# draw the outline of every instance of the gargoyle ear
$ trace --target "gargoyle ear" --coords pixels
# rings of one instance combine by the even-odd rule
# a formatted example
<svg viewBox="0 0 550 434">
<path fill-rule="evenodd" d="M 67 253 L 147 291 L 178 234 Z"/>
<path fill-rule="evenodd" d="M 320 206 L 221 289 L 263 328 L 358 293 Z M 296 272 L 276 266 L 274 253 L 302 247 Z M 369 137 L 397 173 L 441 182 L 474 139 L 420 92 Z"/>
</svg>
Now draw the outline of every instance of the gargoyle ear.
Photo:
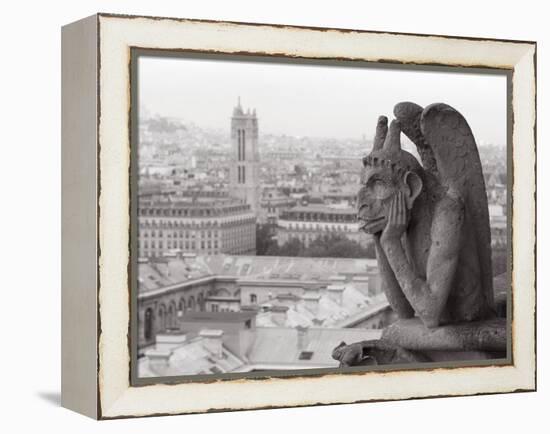
<svg viewBox="0 0 550 434">
<path fill-rule="evenodd" d="M 423 186 L 423 183 L 419 175 L 414 172 L 409 171 L 405 174 L 404 181 L 408 189 L 406 196 L 407 208 L 411 209 L 415 199 L 417 198 L 421 191 Z"/>
</svg>

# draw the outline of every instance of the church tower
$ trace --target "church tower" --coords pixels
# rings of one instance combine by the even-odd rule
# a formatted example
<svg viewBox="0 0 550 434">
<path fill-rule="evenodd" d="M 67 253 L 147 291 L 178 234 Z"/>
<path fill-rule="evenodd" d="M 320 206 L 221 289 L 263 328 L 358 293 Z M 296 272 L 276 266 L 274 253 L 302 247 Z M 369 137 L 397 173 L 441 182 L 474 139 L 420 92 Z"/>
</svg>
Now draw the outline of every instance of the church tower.
<svg viewBox="0 0 550 434">
<path fill-rule="evenodd" d="M 230 173 L 230 191 L 232 196 L 239 198 L 251 206 L 252 211 L 258 216 L 260 209 L 259 197 L 260 193 L 259 168 L 258 135 L 258 120 L 256 114 L 256 110 L 244 112 L 241 106 L 239 97 L 238 105 L 234 108 L 231 120 L 231 137 L 232 153 Z"/>
</svg>

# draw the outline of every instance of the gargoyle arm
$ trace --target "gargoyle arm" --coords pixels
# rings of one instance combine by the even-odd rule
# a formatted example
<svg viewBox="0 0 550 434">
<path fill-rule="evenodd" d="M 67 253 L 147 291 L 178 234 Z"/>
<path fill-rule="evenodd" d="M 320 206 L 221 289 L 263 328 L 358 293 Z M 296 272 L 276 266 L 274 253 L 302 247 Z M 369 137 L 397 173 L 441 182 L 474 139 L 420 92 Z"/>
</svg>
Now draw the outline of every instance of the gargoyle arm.
<svg viewBox="0 0 550 434">
<path fill-rule="evenodd" d="M 448 195 L 437 205 L 434 215 L 431 231 L 431 245 L 427 263 L 426 279 L 418 276 L 408 260 L 399 237 L 382 238 L 381 244 L 390 265 L 405 296 L 418 316 L 427 327 L 437 327 L 440 323 L 448 298 L 453 286 L 455 273 L 457 268 L 461 243 L 462 226 L 464 219 L 464 207 L 462 199 Z"/>
<path fill-rule="evenodd" d="M 414 311 L 408 300 L 406 299 L 384 252 L 380 243 L 380 236 L 374 236 L 374 237 L 379 273 L 382 283 L 382 287 L 390 305 L 399 318 L 409 318 L 414 317 Z"/>
</svg>

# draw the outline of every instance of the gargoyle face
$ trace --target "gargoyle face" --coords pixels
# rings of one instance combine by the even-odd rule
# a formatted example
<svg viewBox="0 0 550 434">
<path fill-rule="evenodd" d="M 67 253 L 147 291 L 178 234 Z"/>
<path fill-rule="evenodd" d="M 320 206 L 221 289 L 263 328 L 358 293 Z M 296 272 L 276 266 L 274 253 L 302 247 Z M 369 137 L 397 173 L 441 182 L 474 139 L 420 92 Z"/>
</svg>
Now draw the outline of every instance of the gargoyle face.
<svg viewBox="0 0 550 434">
<path fill-rule="evenodd" d="M 391 203 L 395 195 L 401 190 L 404 194 L 408 210 L 412 209 L 415 200 L 422 188 L 422 182 L 419 176 L 413 172 L 407 172 L 402 176 L 384 167 L 372 167 L 368 166 L 363 169 L 361 183 L 362 185 L 358 193 L 357 202 L 358 213 L 357 217 L 360 223 L 360 229 L 369 234 L 376 234 L 382 231 L 386 225 Z M 407 218 L 410 218 L 410 213 L 407 213 Z"/>
<path fill-rule="evenodd" d="M 367 167 L 363 170 L 362 179 L 362 185 L 358 193 L 357 201 L 358 211 L 358 219 L 360 222 L 360 229 L 370 234 L 375 234 L 382 231 L 386 226 L 389 209 L 392 200 L 394 196 L 399 190 L 398 185 L 392 173 L 382 168 L 375 168 Z"/>
<path fill-rule="evenodd" d="M 376 129 L 372 152 L 363 159 L 363 171 L 361 175 L 361 188 L 357 196 L 357 217 L 360 222 L 360 229 L 370 234 L 376 234 L 383 231 L 388 220 L 392 200 L 398 192 L 402 190 L 408 210 L 412 209 L 413 203 L 422 190 L 422 180 L 418 173 L 422 171 L 417 159 L 411 154 L 401 149 L 401 127 L 398 120 L 393 120 L 388 129 L 388 118 L 380 115 Z M 408 219 L 411 213 L 406 213 Z"/>
<path fill-rule="evenodd" d="M 412 209 L 413 203 L 422 190 L 422 180 L 418 174 L 421 170 L 421 166 L 413 155 L 401 149 L 401 144 L 400 140 L 401 128 L 398 120 L 393 120 L 388 129 L 386 116 L 380 116 L 378 122 L 372 152 L 362 160 L 364 166 L 361 178 L 361 187 L 359 191 L 357 200 L 360 229 L 370 234 L 376 234 L 382 231 L 386 225 L 392 200 L 399 191 L 403 192 L 408 210 Z M 407 219 L 411 215 L 407 213 Z"/>
</svg>

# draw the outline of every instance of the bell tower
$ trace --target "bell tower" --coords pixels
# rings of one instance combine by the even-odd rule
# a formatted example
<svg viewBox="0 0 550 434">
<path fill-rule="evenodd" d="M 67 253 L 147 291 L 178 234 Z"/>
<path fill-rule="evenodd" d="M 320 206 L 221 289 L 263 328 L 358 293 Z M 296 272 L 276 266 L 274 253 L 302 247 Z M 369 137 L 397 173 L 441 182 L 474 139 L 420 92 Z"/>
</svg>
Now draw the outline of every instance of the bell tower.
<svg viewBox="0 0 550 434">
<path fill-rule="evenodd" d="M 255 109 L 251 111 L 249 109 L 244 113 L 239 98 L 237 106 L 233 110 L 231 121 L 231 143 L 232 147 L 230 175 L 230 192 L 232 196 L 239 198 L 251 206 L 252 211 L 258 216 L 260 210 L 259 197 L 260 190 L 259 173 L 258 128 L 258 120 Z"/>
</svg>

